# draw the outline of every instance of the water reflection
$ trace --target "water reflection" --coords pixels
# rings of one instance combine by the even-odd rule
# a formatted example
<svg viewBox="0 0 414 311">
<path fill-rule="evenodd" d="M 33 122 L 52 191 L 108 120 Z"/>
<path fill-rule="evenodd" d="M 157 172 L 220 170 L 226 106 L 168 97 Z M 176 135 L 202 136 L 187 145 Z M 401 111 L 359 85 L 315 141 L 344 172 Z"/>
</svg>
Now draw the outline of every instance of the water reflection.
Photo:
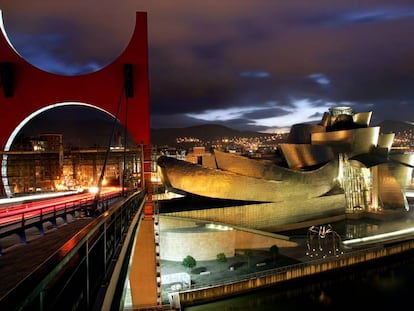
<svg viewBox="0 0 414 311">
<path fill-rule="evenodd" d="M 207 304 L 185 308 L 184 311 L 235 310 L 255 311 L 274 310 L 307 310 L 311 309 L 324 310 L 350 310 L 357 309 L 363 304 L 371 309 L 380 310 L 388 310 L 399 305 L 408 304 L 412 302 L 411 294 L 414 283 L 414 260 L 410 258 L 401 258 L 397 261 L 391 262 L 384 262 L 379 265 L 368 267 L 362 267 L 356 271 L 345 270 L 320 277 L 315 277 L 281 286 L 276 286 L 263 290 L 238 297 L 214 302 Z"/>
</svg>

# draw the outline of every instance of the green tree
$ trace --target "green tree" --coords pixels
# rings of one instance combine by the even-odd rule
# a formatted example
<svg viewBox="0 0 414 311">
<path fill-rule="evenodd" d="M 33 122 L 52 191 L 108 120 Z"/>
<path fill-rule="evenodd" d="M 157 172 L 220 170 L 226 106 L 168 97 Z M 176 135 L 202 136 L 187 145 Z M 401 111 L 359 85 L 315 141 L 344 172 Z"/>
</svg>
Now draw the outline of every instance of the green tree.
<svg viewBox="0 0 414 311">
<path fill-rule="evenodd" d="M 195 259 L 191 256 L 189 255 L 185 257 L 182 262 L 182 265 L 187 268 L 191 269 L 195 267 L 197 263 Z"/>
<path fill-rule="evenodd" d="M 253 251 L 251 250 L 246 250 L 245 249 L 244 254 L 247 258 L 248 262 L 248 267 L 250 267 L 250 263 L 251 259 L 253 256 Z"/>
<path fill-rule="evenodd" d="M 270 252 L 272 256 L 274 262 L 276 259 L 279 254 L 279 247 L 276 245 L 272 245 L 269 249 Z"/>
<path fill-rule="evenodd" d="M 227 262 L 227 258 L 225 254 L 224 253 L 220 253 L 216 255 L 216 260 L 219 262 Z"/>
</svg>

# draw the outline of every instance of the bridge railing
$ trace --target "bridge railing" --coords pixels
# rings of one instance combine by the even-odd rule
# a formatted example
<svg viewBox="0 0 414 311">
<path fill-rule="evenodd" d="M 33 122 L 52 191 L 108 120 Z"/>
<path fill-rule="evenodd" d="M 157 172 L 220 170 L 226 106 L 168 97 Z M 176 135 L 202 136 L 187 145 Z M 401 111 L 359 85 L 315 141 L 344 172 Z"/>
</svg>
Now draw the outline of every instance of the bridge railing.
<svg viewBox="0 0 414 311">
<path fill-rule="evenodd" d="M 35 207 L 31 207 L 26 210 L 22 208 L 22 205 L 17 206 L 13 206 L 0 210 L 0 239 L 14 234 L 18 235 L 21 243 L 26 243 L 26 230 L 35 226 L 39 231 L 40 236 L 44 234 L 43 224 L 47 222 L 52 223 L 53 227 L 57 229 L 57 224 L 58 218 L 61 218 L 66 225 L 68 215 L 71 215 L 72 219 L 75 219 L 81 215 L 91 214 L 91 212 L 95 203 L 94 197 L 77 199 L 69 202 L 59 203 L 54 203 L 50 205 L 37 208 Z M 100 212 L 108 209 L 108 207 L 113 200 L 121 196 L 121 192 L 117 193 L 113 193 L 101 196 L 99 200 Z M 0 243 L 0 257 L 2 254 L 2 246 Z"/>
<path fill-rule="evenodd" d="M 138 220 L 143 211 L 146 194 L 144 189 L 116 203 L 91 222 L 76 235 L 67 242 L 34 271 L 19 283 L 0 300 L 0 310 L 91 310 L 101 303 L 104 288 L 111 276 L 118 255 L 123 245 L 126 232 L 133 226 L 137 226 Z"/>
</svg>

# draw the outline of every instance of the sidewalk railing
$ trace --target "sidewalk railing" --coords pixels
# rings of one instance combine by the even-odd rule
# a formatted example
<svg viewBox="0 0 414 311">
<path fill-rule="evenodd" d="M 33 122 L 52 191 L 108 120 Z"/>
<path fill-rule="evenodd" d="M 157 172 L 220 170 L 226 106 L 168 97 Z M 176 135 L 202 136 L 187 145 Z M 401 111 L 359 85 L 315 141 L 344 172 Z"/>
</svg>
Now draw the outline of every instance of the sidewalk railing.
<svg viewBox="0 0 414 311">
<path fill-rule="evenodd" d="M 81 215 L 87 215 L 95 203 L 93 195 L 92 197 L 76 199 L 72 201 L 61 203 L 53 203 L 49 205 L 37 208 L 35 205 L 28 208 L 21 207 L 12 207 L 0 210 L 0 239 L 14 234 L 18 235 L 21 243 L 26 243 L 26 230 L 33 227 L 38 228 L 40 236 L 44 234 L 43 223 L 50 222 L 56 229 L 58 218 L 61 218 L 66 225 L 69 214 L 74 220 Z M 113 201 L 121 196 L 121 192 L 104 195 L 102 196 L 99 203 L 103 210 L 106 210 Z M 2 254 L 2 247 L 0 243 L 0 257 Z"/>
</svg>

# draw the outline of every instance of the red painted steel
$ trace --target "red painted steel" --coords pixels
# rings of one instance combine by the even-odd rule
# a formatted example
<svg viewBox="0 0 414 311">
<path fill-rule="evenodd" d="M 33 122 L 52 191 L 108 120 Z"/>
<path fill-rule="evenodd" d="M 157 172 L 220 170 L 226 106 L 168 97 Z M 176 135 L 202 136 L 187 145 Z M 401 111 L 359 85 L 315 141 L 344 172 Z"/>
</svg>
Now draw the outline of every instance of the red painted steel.
<svg viewBox="0 0 414 311">
<path fill-rule="evenodd" d="M 146 12 L 137 12 L 135 30 L 128 45 L 118 58 L 101 70 L 88 74 L 76 76 L 64 76 L 45 72 L 35 67 L 19 56 L 9 44 L 3 33 L 0 32 L 0 63 L 11 62 L 13 67 L 13 83 L 14 93 L 12 97 L 6 97 L 0 84 L 0 150 L 5 150 L 7 143 L 13 132 L 25 118 L 42 108 L 58 103 L 67 102 L 80 102 L 95 106 L 105 110 L 115 116 L 125 81 L 124 70 L 124 64 L 132 64 L 132 78 L 133 96 L 128 98 L 128 119 L 125 123 L 125 93 L 119 116 L 120 121 L 125 125 L 137 145 L 143 145 L 146 155 L 150 149 L 149 90 L 147 16 Z M 144 168 L 145 176 L 151 175 Z"/>
</svg>

